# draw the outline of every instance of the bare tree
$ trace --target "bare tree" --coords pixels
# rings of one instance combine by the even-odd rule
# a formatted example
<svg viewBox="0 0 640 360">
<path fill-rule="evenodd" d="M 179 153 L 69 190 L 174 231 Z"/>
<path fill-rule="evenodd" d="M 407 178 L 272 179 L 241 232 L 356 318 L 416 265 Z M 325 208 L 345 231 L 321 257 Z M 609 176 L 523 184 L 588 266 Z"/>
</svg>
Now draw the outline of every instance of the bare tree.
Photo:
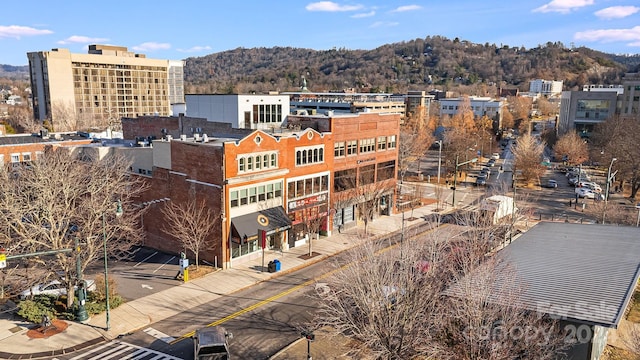
<svg viewBox="0 0 640 360">
<path fill-rule="evenodd" d="M 515 128 L 515 123 L 513 114 L 509 111 L 507 110 L 503 110 L 502 115 L 502 128 L 505 129 Z"/>
<path fill-rule="evenodd" d="M 199 267 L 199 255 L 202 250 L 213 243 L 213 238 L 210 236 L 215 228 L 219 225 L 220 218 L 216 216 L 207 205 L 205 200 L 198 202 L 193 198 L 186 202 L 180 203 L 170 202 L 161 211 L 164 217 L 165 223 L 162 230 L 166 233 L 174 238 L 186 249 L 192 252 L 195 258 L 195 264 L 197 270 Z"/>
<path fill-rule="evenodd" d="M 48 149 L 32 163 L 9 169 L 3 167 L 0 171 L 3 180 L 1 184 L 0 209 L 4 216 L 0 217 L 1 227 L 8 230 L 3 236 L 3 243 L 19 244 L 23 252 L 47 251 L 67 249 L 76 249 L 71 256 L 61 252 L 46 262 L 46 269 L 53 274 L 63 273 L 60 279 L 66 286 L 71 295 L 76 277 L 76 260 L 79 259 L 81 273 L 90 264 L 103 259 L 105 246 L 109 255 L 115 257 L 127 256 L 132 248 L 142 238 L 138 222 L 138 207 L 132 204 L 132 200 L 145 189 L 138 177 L 128 174 L 129 162 L 121 156 L 113 155 L 100 159 L 83 156 L 66 148 Z M 123 210 L 122 216 L 117 216 L 116 209 L 118 202 Z M 71 306 L 74 297 L 69 296 L 67 305 Z"/>
<path fill-rule="evenodd" d="M 543 116 L 552 116 L 558 114 L 559 110 L 557 105 L 555 105 L 548 100 L 548 99 L 544 97 L 541 97 L 536 100 L 537 107 L 540 112 Z"/>
<path fill-rule="evenodd" d="M 33 119 L 33 115 L 28 106 L 24 105 L 18 105 L 10 107 L 8 114 L 8 117 L 6 121 L 16 130 L 21 133 L 31 133 L 36 132 L 40 130 L 41 124 Z"/>
<path fill-rule="evenodd" d="M 505 265 L 491 257 L 491 250 L 495 247 L 497 227 L 487 227 L 463 233 L 451 230 L 434 231 L 420 237 L 407 240 L 407 246 L 381 249 L 381 244 L 366 243 L 350 252 L 351 260 L 348 265 L 328 279 L 328 286 L 321 288 L 317 295 L 322 299 L 320 312 L 315 320 L 319 326 L 329 326 L 338 333 L 354 338 L 362 347 L 354 347 L 355 356 L 365 353 L 365 349 L 374 354 L 376 358 L 391 359 L 431 358 L 438 359 L 552 359 L 564 350 L 563 338 L 558 332 L 556 322 L 521 308 L 509 305 L 517 300 L 521 290 L 515 278 L 497 277 L 499 267 Z M 518 341 L 510 330 L 530 326 L 540 331 L 529 341 Z"/>
<path fill-rule="evenodd" d="M 401 180 L 402 182 L 409 168 L 417 163 L 418 171 L 420 166 L 420 162 L 422 157 L 433 143 L 435 139 L 431 133 L 416 126 L 404 125 L 400 131 L 398 151 L 398 167 Z"/>
<path fill-rule="evenodd" d="M 637 145 L 639 141 L 640 127 L 640 118 L 637 114 L 633 116 L 614 117 L 597 126 L 592 137 L 592 141 L 594 152 L 605 154 L 599 157 L 605 163 L 610 163 L 612 158 L 616 158 L 615 167 L 618 171 L 618 177 L 620 179 L 620 187 L 622 188 L 625 182 L 629 182 L 631 190 L 629 197 L 635 199 L 637 193 L 640 189 L 640 149 Z"/>
<path fill-rule="evenodd" d="M 568 162 L 575 165 L 581 164 L 589 159 L 588 148 L 587 143 L 575 132 L 572 131 L 561 136 L 557 141 L 553 148 L 556 155 L 559 156 L 566 157 Z"/>
<path fill-rule="evenodd" d="M 74 131 L 78 130 L 78 116 L 75 110 L 73 103 L 69 102 L 58 101 L 51 104 L 51 122 L 53 126 L 55 131 Z"/>
<path fill-rule="evenodd" d="M 303 225 L 308 237 L 309 256 L 313 256 L 312 245 L 313 236 L 318 236 L 323 224 L 326 220 L 324 216 L 320 212 L 320 206 L 313 206 L 315 207 L 307 208 L 302 210 L 302 217 Z"/>
<path fill-rule="evenodd" d="M 354 189 L 353 193 L 358 201 L 357 209 L 361 219 L 364 223 L 364 230 L 366 235 L 369 222 L 373 220 L 376 214 L 381 208 L 381 206 L 389 206 L 389 204 L 382 204 L 383 199 L 393 194 L 395 183 L 395 169 L 378 169 L 377 174 L 375 165 L 369 165 L 358 168 L 358 173 L 357 187 Z"/>
<path fill-rule="evenodd" d="M 528 132 L 530 121 L 529 115 L 530 115 L 532 108 L 532 104 L 533 100 L 529 97 L 517 96 L 509 96 L 508 98 L 509 110 L 515 123 L 519 128 L 521 133 Z"/>
<path fill-rule="evenodd" d="M 541 164 L 543 151 L 544 151 L 544 145 L 528 133 L 519 137 L 518 140 L 517 147 L 513 150 L 515 161 L 515 166 L 518 172 L 521 172 L 523 181 L 529 183 L 538 178 L 544 172 L 544 168 Z"/>
</svg>

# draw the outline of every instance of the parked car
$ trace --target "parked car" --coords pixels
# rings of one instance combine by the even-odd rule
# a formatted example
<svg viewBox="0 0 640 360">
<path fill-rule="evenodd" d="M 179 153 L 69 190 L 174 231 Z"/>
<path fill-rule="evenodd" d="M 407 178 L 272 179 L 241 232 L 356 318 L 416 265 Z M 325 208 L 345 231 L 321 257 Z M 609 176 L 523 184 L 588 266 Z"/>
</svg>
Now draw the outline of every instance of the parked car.
<svg viewBox="0 0 640 360">
<path fill-rule="evenodd" d="M 591 190 L 592 190 L 597 193 L 601 193 L 602 192 L 602 188 L 596 183 L 592 182 L 587 185 Z"/>
<path fill-rule="evenodd" d="M 494 159 L 491 159 L 487 162 L 487 166 L 491 167 L 495 166 L 496 161 Z"/>
<path fill-rule="evenodd" d="M 549 179 L 544 185 L 544 187 L 549 188 L 557 188 L 558 186 L 557 181 L 553 179 Z"/>
<path fill-rule="evenodd" d="M 486 167 L 483 167 L 480 174 L 485 176 L 488 177 L 490 176 L 490 172 L 491 172 L 490 168 L 485 166 Z"/>
<path fill-rule="evenodd" d="M 486 185 L 486 176 L 483 176 L 481 175 L 477 177 L 476 180 L 475 184 L 478 185 Z"/>
<path fill-rule="evenodd" d="M 596 197 L 600 197 L 600 195 L 588 188 L 580 187 L 582 188 L 576 188 L 576 190 L 575 191 L 579 198 L 596 199 Z"/>
<path fill-rule="evenodd" d="M 59 280 L 55 280 L 50 282 L 36 285 L 29 289 L 23 291 L 19 294 L 19 298 L 22 300 L 26 299 L 33 295 L 49 295 L 58 297 L 67 294 L 67 290 L 65 286 Z M 94 280 L 87 280 L 87 291 L 95 291 L 96 285 Z"/>
<path fill-rule="evenodd" d="M 494 153 L 491 155 L 491 159 L 497 160 L 501 158 L 500 157 L 499 153 Z"/>
</svg>

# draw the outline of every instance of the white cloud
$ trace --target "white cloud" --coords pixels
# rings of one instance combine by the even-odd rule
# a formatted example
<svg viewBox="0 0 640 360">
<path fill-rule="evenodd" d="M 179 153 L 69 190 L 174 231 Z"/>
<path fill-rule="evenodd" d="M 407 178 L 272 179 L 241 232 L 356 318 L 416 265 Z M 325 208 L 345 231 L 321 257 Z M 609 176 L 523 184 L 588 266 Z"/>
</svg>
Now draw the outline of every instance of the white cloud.
<svg viewBox="0 0 640 360">
<path fill-rule="evenodd" d="M 29 27 L 14 25 L 9 26 L 0 26 L 0 38 L 9 37 L 19 39 L 24 36 L 31 36 L 46 35 L 53 34 L 53 31 L 49 30 L 41 30 Z"/>
<path fill-rule="evenodd" d="M 378 21 L 379 22 L 375 22 L 369 26 L 371 27 L 369 28 L 391 27 L 396 26 L 400 24 L 398 22 L 394 22 Z"/>
<path fill-rule="evenodd" d="M 364 7 L 361 5 L 341 5 L 331 1 L 319 1 L 321 2 L 316 2 L 308 4 L 305 8 L 308 11 L 337 12 L 356 11 L 361 9 Z"/>
<path fill-rule="evenodd" d="M 177 51 L 187 53 L 194 53 L 198 52 L 209 51 L 213 49 L 209 46 L 193 46 L 193 47 L 186 49 L 177 49 Z"/>
<path fill-rule="evenodd" d="M 104 38 L 93 38 L 85 36 L 74 35 L 72 36 L 71 36 L 66 39 L 58 41 L 57 43 L 60 44 L 65 45 L 63 44 L 78 43 L 84 44 L 89 43 L 103 43 L 108 41 L 110 39 Z"/>
<path fill-rule="evenodd" d="M 607 20 L 612 19 L 623 18 L 631 15 L 640 11 L 640 8 L 635 6 L 612 6 L 614 7 L 609 7 L 595 12 L 595 14 L 598 18 L 607 19 Z"/>
<path fill-rule="evenodd" d="M 371 17 L 375 15 L 375 11 L 371 11 L 367 13 L 361 13 L 355 14 L 350 17 L 354 18 L 362 18 Z"/>
<path fill-rule="evenodd" d="M 540 12 L 544 13 L 551 12 L 558 12 L 564 14 L 568 13 L 575 9 L 595 4 L 594 3 L 594 0 L 552 0 L 551 2 L 533 10 L 533 12 Z"/>
<path fill-rule="evenodd" d="M 149 51 L 162 50 L 166 50 L 171 48 L 171 44 L 166 43 L 146 42 L 139 45 L 135 46 L 132 47 L 133 50 L 138 51 Z"/>
<path fill-rule="evenodd" d="M 421 9 L 422 7 L 418 5 L 404 5 L 406 6 L 401 6 L 391 11 L 392 12 L 402 12 L 413 11 Z"/>
<path fill-rule="evenodd" d="M 608 43 L 613 42 L 627 42 L 627 45 L 632 46 L 640 46 L 640 26 L 636 26 L 629 29 L 604 29 L 584 31 L 576 33 L 573 37 L 577 40 Z"/>
</svg>

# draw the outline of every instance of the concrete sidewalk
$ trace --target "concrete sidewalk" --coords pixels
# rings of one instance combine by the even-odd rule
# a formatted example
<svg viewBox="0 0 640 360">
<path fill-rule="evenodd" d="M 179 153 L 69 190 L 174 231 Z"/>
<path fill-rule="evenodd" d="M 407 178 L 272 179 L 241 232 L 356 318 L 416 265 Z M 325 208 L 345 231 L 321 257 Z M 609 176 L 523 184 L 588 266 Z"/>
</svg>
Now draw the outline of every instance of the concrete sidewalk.
<svg viewBox="0 0 640 360">
<path fill-rule="evenodd" d="M 105 331 L 105 313 L 91 317 L 86 323 L 67 322 L 69 326 L 62 332 L 46 338 L 31 338 L 27 335 L 28 329 L 35 327 L 16 316 L 0 316 L 0 359 L 28 359 L 65 354 L 145 328 L 151 324 L 266 280 L 313 264 L 357 245 L 363 238 L 363 227 L 359 226 L 312 241 L 312 251 L 319 254 L 311 258 L 307 256 L 309 250 L 307 244 L 283 252 L 277 251 L 267 251 L 265 255 L 265 264 L 277 258 L 281 263 L 281 271 L 274 273 L 262 272 L 262 257 L 254 259 L 225 270 L 221 270 L 154 294 L 125 303 L 110 311 L 110 331 Z M 367 226 L 369 235 L 378 236 L 399 230 L 402 225 L 402 213 L 377 218 Z M 405 220 L 405 228 L 409 229 L 414 222 L 423 221 L 423 216 L 433 215 L 436 207 L 435 202 L 413 210 L 413 217 L 418 220 L 409 221 Z M 470 188 L 468 194 L 466 190 L 460 191 L 460 199 L 465 198 L 470 204 L 475 196 L 465 196 L 471 193 Z M 404 217 L 411 213 L 407 210 Z M 450 205 L 444 211 L 452 209 Z"/>
</svg>

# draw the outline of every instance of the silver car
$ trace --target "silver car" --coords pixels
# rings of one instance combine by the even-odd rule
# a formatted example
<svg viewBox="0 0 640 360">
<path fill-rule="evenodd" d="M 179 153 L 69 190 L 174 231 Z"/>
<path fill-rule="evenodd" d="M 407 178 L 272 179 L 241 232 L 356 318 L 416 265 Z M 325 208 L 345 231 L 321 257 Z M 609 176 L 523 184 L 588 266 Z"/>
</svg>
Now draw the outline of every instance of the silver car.
<svg viewBox="0 0 640 360">
<path fill-rule="evenodd" d="M 44 284 L 39 284 L 34 286 L 30 289 L 25 290 L 18 295 L 21 300 L 27 299 L 33 295 L 49 295 L 57 297 L 67 294 L 67 290 L 65 286 L 59 281 L 55 280 Z M 96 285 L 94 280 L 86 280 L 87 284 L 87 291 L 95 291 Z"/>
</svg>

